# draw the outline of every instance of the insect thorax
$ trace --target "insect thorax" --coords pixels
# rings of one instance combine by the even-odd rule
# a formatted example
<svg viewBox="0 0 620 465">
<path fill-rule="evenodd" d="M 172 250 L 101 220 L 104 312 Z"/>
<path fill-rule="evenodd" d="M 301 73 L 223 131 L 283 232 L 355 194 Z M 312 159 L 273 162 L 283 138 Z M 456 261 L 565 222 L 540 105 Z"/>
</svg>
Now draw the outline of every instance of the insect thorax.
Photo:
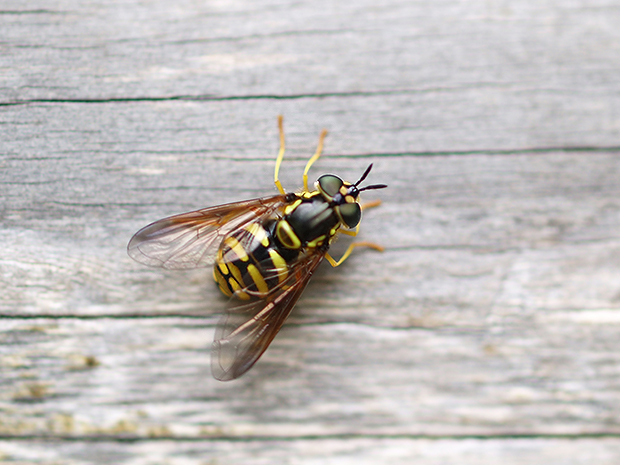
<svg viewBox="0 0 620 465">
<path fill-rule="evenodd" d="M 275 230 L 275 237 L 287 249 L 313 248 L 328 245 L 337 231 L 341 223 L 333 208 L 318 192 L 302 195 L 290 205 L 285 208 L 283 218 L 277 222 Z"/>
</svg>

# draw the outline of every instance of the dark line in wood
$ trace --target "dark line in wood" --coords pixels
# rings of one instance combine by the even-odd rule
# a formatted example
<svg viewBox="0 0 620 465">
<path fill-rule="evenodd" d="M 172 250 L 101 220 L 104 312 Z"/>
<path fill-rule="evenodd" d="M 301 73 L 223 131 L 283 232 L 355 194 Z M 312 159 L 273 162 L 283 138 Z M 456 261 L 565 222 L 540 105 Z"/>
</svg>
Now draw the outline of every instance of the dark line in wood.
<svg viewBox="0 0 620 465">
<path fill-rule="evenodd" d="M 0 106 L 16 106 L 40 103 L 63 103 L 91 104 L 124 103 L 170 101 L 222 101 L 245 100 L 289 100 L 313 98 L 347 97 L 400 95 L 418 93 L 426 93 L 430 91 L 455 90 L 450 88 L 438 89 L 375 91 L 363 91 L 277 95 L 273 94 L 236 96 L 190 95 L 155 97 L 129 97 L 81 99 L 35 99 L 17 100 L 10 102 L 0 102 Z M 413 157 L 431 157 L 481 155 L 516 155 L 545 154 L 558 152 L 569 153 L 614 152 L 620 152 L 620 146 L 614 145 L 610 146 L 572 146 L 567 147 L 559 146 L 537 147 L 506 149 L 487 149 L 444 151 L 385 152 L 352 154 L 328 154 L 330 158 Z"/>
<path fill-rule="evenodd" d="M 339 29 L 335 30 L 325 29 L 312 29 L 310 30 L 296 30 L 276 32 L 268 34 L 253 34 L 242 36 L 218 37 L 181 40 L 166 41 L 162 41 L 161 44 L 180 45 L 194 43 L 236 42 L 247 40 L 270 38 L 295 36 L 318 35 L 339 35 L 356 31 L 353 29 Z"/>
<path fill-rule="evenodd" d="M 599 432 L 572 434 L 499 433 L 486 435 L 480 434 L 431 435 L 421 434 L 344 434 L 322 435 L 278 436 L 236 436 L 216 435 L 200 437 L 194 437 L 167 435 L 152 437 L 137 436 L 131 435 L 121 436 L 103 435 L 99 436 L 77 435 L 60 435 L 34 434 L 21 436 L 17 435 L 5 434 L 0 435 L 0 440 L 38 441 L 45 442 L 59 441 L 97 443 L 105 442 L 128 443 L 171 441 L 189 443 L 206 443 L 219 441 L 228 442 L 274 442 L 340 440 L 364 440 L 373 439 L 380 440 L 393 439 L 426 440 L 438 441 L 443 440 L 477 440 L 486 441 L 501 440 L 558 439 L 565 440 L 594 439 L 620 439 L 620 432 L 608 432 L 603 431 Z"/>
<path fill-rule="evenodd" d="M 83 321 L 88 320 L 151 320 L 170 319 L 203 320 L 204 324 L 198 324 L 193 320 L 191 324 L 193 328 L 215 328 L 218 320 L 223 311 L 223 307 L 221 311 L 209 312 L 192 311 L 185 313 L 178 312 L 150 313 L 82 315 L 68 314 L 42 315 L 32 315 L 0 314 L 0 319 L 13 320 L 50 320 L 54 321 L 69 320 Z M 442 326 L 408 325 L 393 326 L 387 325 L 377 325 L 359 321 L 327 320 L 313 320 L 304 322 L 288 321 L 285 325 L 290 328 L 302 328 L 344 325 L 363 326 L 363 327 L 394 331 L 447 331 L 452 330 L 483 331 L 484 327 L 441 325 Z"/>
<path fill-rule="evenodd" d="M 60 50 L 86 50 L 101 49 L 113 44 L 139 43 L 144 47 L 160 47 L 163 45 L 182 45 L 200 43 L 208 43 L 239 42 L 249 40 L 296 36 L 329 35 L 333 35 L 354 32 L 353 29 L 326 30 L 317 29 L 315 30 L 289 31 L 278 32 L 269 34 L 252 34 L 244 36 L 218 37 L 167 41 L 163 40 L 153 44 L 146 42 L 144 37 L 134 38 L 122 38 L 99 44 L 95 44 L 86 46 L 82 45 L 68 46 L 56 46 L 48 44 L 9 44 L 13 48 L 26 48 Z M 35 14 L 65 14 L 57 12 L 41 10 L 33 12 Z M 6 14 L 22 14 L 22 12 L 16 11 L 11 11 Z M 28 88 L 32 86 L 25 86 L 22 88 Z M 4 14 L 0 11 L 0 15 Z"/>
<path fill-rule="evenodd" d="M 11 320 L 100 320 L 104 319 L 117 320 L 149 320 L 173 318 L 175 319 L 206 320 L 217 318 L 223 313 L 224 304 L 222 310 L 194 309 L 183 311 L 139 312 L 115 313 L 83 314 L 60 313 L 52 314 L 38 314 L 0 313 L 0 319 Z M 313 319 L 309 321 L 301 321 L 294 317 L 285 324 L 289 327 L 305 327 L 339 325 L 352 325 L 394 330 L 443 329 L 473 329 L 478 328 L 473 326 L 455 326 L 446 324 L 439 326 L 411 325 L 380 325 L 354 320 L 327 320 Z M 581 306 L 575 307 L 563 307 L 552 311 L 572 312 L 577 313 L 581 312 L 596 311 L 603 309 L 607 310 L 610 307 L 599 307 L 585 308 Z M 533 307 L 534 313 L 542 313 L 551 309 L 543 307 Z M 203 327 L 210 327 L 215 325 L 207 322 Z"/>
<path fill-rule="evenodd" d="M 246 100 L 291 100 L 311 98 L 346 97 L 371 96 L 398 95 L 416 93 L 425 93 L 429 90 L 387 90 L 383 91 L 361 91 L 316 93 L 281 95 L 272 94 L 252 95 L 233 95 L 227 96 L 205 95 L 192 95 L 137 97 L 84 98 L 70 98 L 62 99 L 58 98 L 40 99 L 30 99 L 18 100 L 7 102 L 0 102 L 0 106 L 9 106 L 26 105 L 36 103 L 68 103 L 91 104 L 147 102 L 172 101 L 223 101 Z"/>
<path fill-rule="evenodd" d="M 220 317 L 224 311 L 222 307 L 222 311 L 190 311 L 186 313 L 177 312 L 117 314 L 84 315 L 66 314 L 44 315 L 32 315 L 0 314 L 0 319 L 29 321 L 38 320 L 49 320 L 53 321 L 72 320 L 82 321 L 93 320 L 160 320 L 164 319 L 189 320 L 185 323 L 181 321 L 177 321 L 170 326 L 181 327 L 189 324 L 194 329 L 211 329 L 216 328 Z M 488 328 L 484 326 L 466 325 L 459 326 L 450 324 L 428 325 L 421 324 L 397 325 L 390 325 L 374 324 L 363 321 L 345 320 L 316 320 L 304 321 L 292 316 L 292 320 L 285 323 L 287 328 L 306 328 L 340 326 L 344 325 L 399 332 L 439 332 L 444 333 L 455 332 L 466 332 L 472 334 L 476 332 L 486 332 Z M 583 308 L 566 308 L 561 311 L 572 312 L 584 311 Z M 599 309 L 585 309 L 587 311 Z M 546 309 L 537 309 L 542 312 Z"/>
<path fill-rule="evenodd" d="M 144 313 L 138 313 L 100 314 L 94 315 L 60 314 L 39 315 L 31 314 L 26 315 L 14 313 L 6 313 L 0 314 L 0 319 L 15 320 L 95 320 L 104 319 L 117 320 L 132 319 L 139 320 L 174 318 L 201 319 L 201 320 L 213 318 L 215 316 L 219 316 L 220 312 L 210 313 L 206 311 L 200 314 L 198 310 L 194 310 L 186 313 L 178 312 Z M 208 323 L 205 327 L 211 327 Z"/>
<path fill-rule="evenodd" d="M 559 152 L 568 153 L 611 152 L 620 152 L 620 146 L 572 146 L 565 147 L 559 146 L 537 147 L 510 149 L 486 149 L 474 150 L 452 151 L 439 151 L 433 152 L 429 151 L 419 152 L 396 152 L 374 153 L 349 155 L 345 154 L 335 155 L 329 154 L 329 158 L 340 158 L 353 157 L 357 158 L 376 157 L 405 157 L 412 156 L 427 157 L 477 155 L 518 155 L 545 154 Z"/>
<path fill-rule="evenodd" d="M 110 203 L 89 203 L 69 202 L 55 201 L 51 201 L 48 203 L 61 206 L 67 206 L 89 208 L 106 208 L 111 206 L 116 207 L 142 207 L 145 205 L 142 203 L 122 202 Z M 153 203 L 148 205 L 157 205 Z"/>
<path fill-rule="evenodd" d="M 285 95 L 271 94 L 256 94 L 219 96 L 210 94 L 157 96 L 125 97 L 90 98 L 55 98 L 19 99 L 11 101 L 0 102 L 0 106 L 9 106 L 26 105 L 36 103 L 67 103 L 90 104 L 122 103 L 145 102 L 174 101 L 223 101 L 246 100 L 287 100 L 344 97 L 366 97 L 400 95 L 427 94 L 434 92 L 453 92 L 471 88 L 505 87 L 505 85 L 491 82 L 482 82 L 478 84 L 449 87 L 443 87 L 415 89 L 373 90 L 362 91 L 306 93 Z"/>
<path fill-rule="evenodd" d="M 537 147 L 506 149 L 486 149 L 443 151 L 432 151 L 390 152 L 362 153 L 344 153 L 336 154 L 328 152 L 323 153 L 326 158 L 356 159 L 373 158 L 381 157 L 386 158 L 429 157 L 440 157 L 480 155 L 521 155 L 563 153 L 581 153 L 604 152 L 620 152 L 620 146 L 574 146 L 572 147 L 552 146 L 546 147 Z M 274 157 L 254 158 L 242 158 L 220 157 L 216 156 L 211 158 L 213 160 L 221 160 L 242 162 L 249 161 L 270 161 Z M 288 157 L 287 160 L 306 160 L 308 157 Z"/>
<path fill-rule="evenodd" d="M 57 11 L 42 9 L 36 9 L 32 10 L 0 10 L 0 15 L 19 15 L 40 14 L 67 14 L 67 12 L 61 11 Z"/>
<path fill-rule="evenodd" d="M 167 319 L 208 320 L 203 324 L 198 326 L 195 322 L 191 322 L 192 328 L 214 328 L 220 316 L 224 311 L 223 307 L 221 312 L 217 311 L 210 313 L 197 311 L 185 313 L 178 312 L 150 313 L 81 315 L 71 314 L 35 315 L 0 314 L 0 319 L 13 320 L 51 320 L 55 321 L 68 320 L 76 320 L 80 321 L 87 320 L 150 320 Z M 350 325 L 394 331 L 430 331 L 465 330 L 469 331 L 484 330 L 484 327 L 443 325 L 439 326 L 419 325 L 403 325 L 397 326 L 369 324 L 365 322 L 340 320 L 313 320 L 304 322 L 288 321 L 284 324 L 290 328 L 303 328 L 342 325 Z"/>
</svg>

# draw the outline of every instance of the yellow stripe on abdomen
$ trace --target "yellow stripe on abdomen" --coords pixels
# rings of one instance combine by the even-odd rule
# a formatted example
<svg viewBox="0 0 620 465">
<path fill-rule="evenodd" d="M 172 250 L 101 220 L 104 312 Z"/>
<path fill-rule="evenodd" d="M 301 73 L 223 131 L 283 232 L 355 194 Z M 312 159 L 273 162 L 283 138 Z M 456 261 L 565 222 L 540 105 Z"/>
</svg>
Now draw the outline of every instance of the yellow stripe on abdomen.
<svg viewBox="0 0 620 465">
<path fill-rule="evenodd" d="M 272 262 L 277 273 L 278 278 L 278 282 L 281 283 L 288 277 L 288 264 L 276 250 L 272 248 L 269 251 L 269 255 Z"/>
<path fill-rule="evenodd" d="M 239 260 L 244 261 L 248 261 L 249 257 L 245 250 L 238 240 L 234 237 L 230 236 L 224 240 L 224 244 L 230 248 L 237 256 Z"/>
<path fill-rule="evenodd" d="M 255 284 L 258 291 L 262 294 L 267 294 L 269 290 L 268 286 L 260 272 L 253 264 L 248 264 L 247 270 Z"/>
</svg>

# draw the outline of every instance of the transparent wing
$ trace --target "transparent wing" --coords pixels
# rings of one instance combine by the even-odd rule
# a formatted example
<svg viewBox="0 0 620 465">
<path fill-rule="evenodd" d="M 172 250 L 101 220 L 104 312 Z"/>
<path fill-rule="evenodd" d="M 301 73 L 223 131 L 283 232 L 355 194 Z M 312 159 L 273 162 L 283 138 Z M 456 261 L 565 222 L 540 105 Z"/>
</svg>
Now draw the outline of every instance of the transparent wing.
<svg viewBox="0 0 620 465">
<path fill-rule="evenodd" d="M 248 223 L 270 215 L 285 204 L 286 195 L 274 196 L 226 204 L 173 216 L 154 222 L 137 232 L 130 241 L 127 249 L 129 256 L 138 262 L 150 266 L 171 269 L 188 269 L 208 266 L 213 264 L 215 255 L 222 239 L 232 232 Z"/>
<path fill-rule="evenodd" d="M 324 256 L 323 251 L 314 251 L 300 259 L 290 267 L 288 278 L 264 297 L 256 297 L 249 301 L 240 301 L 233 296 L 226 314 L 222 317 L 217 327 L 212 348 L 211 363 L 213 376 L 218 380 L 225 381 L 236 379 L 249 370 L 265 351 L 280 329 L 308 283 L 311 276 L 321 262 Z M 278 270 L 265 270 L 273 275 L 277 275 Z M 246 293 L 252 293 L 245 288 Z"/>
</svg>

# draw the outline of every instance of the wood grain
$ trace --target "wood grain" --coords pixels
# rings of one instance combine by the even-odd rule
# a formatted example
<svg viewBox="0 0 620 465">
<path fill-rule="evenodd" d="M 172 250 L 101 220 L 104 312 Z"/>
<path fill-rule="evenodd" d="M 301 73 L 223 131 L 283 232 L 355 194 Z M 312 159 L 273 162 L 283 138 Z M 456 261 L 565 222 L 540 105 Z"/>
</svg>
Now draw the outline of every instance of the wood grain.
<svg viewBox="0 0 620 465">
<path fill-rule="evenodd" d="M 134 2 L 24 2 L 1 1 L 0 126 L 0 287 L 0 462 L 27 464 L 310 464 L 315 463 L 616 464 L 620 458 L 620 163 L 618 2 L 382 2 Z M 132 234 L 147 223 L 171 214 L 273 193 L 273 165 L 278 146 L 276 116 L 284 114 L 288 147 L 280 178 L 289 190 L 298 189 L 305 160 L 313 152 L 321 129 L 329 129 L 325 156 L 313 167 L 311 178 L 330 171 L 352 180 L 374 162 L 370 182 L 389 184 L 389 189 L 365 193 L 365 200 L 381 198 L 384 205 L 365 214 L 360 237 L 386 245 L 385 253 L 359 249 L 340 269 L 320 268 L 279 337 L 248 375 L 232 383 L 215 382 L 209 371 L 209 344 L 224 301 L 211 283 L 210 270 L 175 272 L 144 268 L 127 258 L 125 247 Z M 334 246 L 336 256 L 349 242 L 345 237 Z"/>
</svg>

